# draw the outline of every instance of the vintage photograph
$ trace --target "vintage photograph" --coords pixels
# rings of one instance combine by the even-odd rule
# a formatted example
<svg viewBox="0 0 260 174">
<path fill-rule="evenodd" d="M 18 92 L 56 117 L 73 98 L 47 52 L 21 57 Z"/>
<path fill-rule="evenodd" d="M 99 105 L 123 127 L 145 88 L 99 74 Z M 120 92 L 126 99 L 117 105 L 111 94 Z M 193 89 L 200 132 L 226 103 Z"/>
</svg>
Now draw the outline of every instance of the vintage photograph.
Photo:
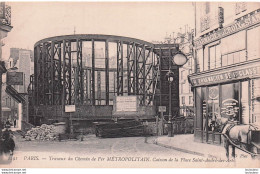
<svg viewBox="0 0 260 174">
<path fill-rule="evenodd" d="M 12 168 L 18 168 L 16 172 L 27 173 L 22 169 L 29 168 L 260 168 L 260 2 L 165 2 L 161 1 L 145 2 L 23 2 L 9 2 L 1 1 L 0 7 L 0 168 L 7 172 Z"/>
</svg>

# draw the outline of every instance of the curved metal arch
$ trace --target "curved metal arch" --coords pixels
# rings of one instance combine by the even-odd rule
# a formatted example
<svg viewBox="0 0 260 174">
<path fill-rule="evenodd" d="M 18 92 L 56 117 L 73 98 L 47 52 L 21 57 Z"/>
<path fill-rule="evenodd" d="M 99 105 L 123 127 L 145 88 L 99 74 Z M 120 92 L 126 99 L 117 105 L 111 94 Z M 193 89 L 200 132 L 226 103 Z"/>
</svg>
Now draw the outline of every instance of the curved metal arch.
<svg viewBox="0 0 260 174">
<path fill-rule="evenodd" d="M 145 46 L 153 48 L 154 46 L 155 45 L 149 42 L 138 39 L 128 37 L 111 35 L 90 34 L 76 34 L 74 35 L 69 35 L 57 36 L 43 39 L 35 43 L 34 47 L 42 43 L 49 42 L 61 42 L 64 40 L 69 40 L 73 42 L 76 42 L 76 40 L 89 41 L 93 41 L 91 40 L 97 41 L 101 41 L 105 42 L 105 41 L 117 43 L 118 41 L 122 41 L 125 44 L 130 44 L 134 43 L 140 45 L 145 45 Z"/>
</svg>

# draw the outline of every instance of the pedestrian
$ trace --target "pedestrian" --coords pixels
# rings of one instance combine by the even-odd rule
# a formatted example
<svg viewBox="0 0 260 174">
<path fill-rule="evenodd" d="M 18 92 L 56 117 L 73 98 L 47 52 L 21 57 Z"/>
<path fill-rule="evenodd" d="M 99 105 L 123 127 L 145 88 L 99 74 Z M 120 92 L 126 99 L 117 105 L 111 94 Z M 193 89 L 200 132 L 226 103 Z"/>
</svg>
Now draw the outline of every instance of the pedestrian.
<svg viewBox="0 0 260 174">
<path fill-rule="evenodd" d="M 11 124 L 9 120 L 7 120 L 5 124 L 6 129 L 7 128 L 10 128 Z"/>
<path fill-rule="evenodd" d="M 14 119 L 14 128 L 16 128 L 16 119 Z"/>
</svg>

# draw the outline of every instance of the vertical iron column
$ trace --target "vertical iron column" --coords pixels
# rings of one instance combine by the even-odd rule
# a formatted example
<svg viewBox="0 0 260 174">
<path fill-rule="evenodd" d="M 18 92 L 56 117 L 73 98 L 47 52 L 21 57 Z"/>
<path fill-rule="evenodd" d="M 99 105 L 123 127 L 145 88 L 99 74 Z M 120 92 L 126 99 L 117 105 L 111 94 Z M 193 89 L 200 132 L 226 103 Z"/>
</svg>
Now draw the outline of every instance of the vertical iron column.
<svg viewBox="0 0 260 174">
<path fill-rule="evenodd" d="M 50 78 L 51 82 L 51 86 L 50 90 L 51 88 L 50 94 L 51 98 L 50 105 L 53 105 L 54 103 L 54 41 L 52 41 L 51 44 L 51 57 L 50 64 L 51 70 L 50 68 L 51 74 Z"/>
<path fill-rule="evenodd" d="M 62 102 L 62 95 L 60 90 L 62 86 L 62 71 L 61 73 L 62 69 L 62 65 L 61 52 L 61 42 L 59 42 L 58 45 L 58 54 L 59 52 L 58 56 L 58 60 L 59 58 L 58 63 L 58 87 L 57 92 L 59 92 L 59 97 L 58 101 L 60 105 Z"/>
<path fill-rule="evenodd" d="M 40 55 L 41 63 L 41 65 L 40 66 L 38 62 L 38 67 L 40 74 L 39 73 L 37 78 L 35 75 L 35 79 L 36 77 L 38 82 L 37 83 L 39 88 L 40 86 L 41 90 L 39 94 L 41 94 L 41 96 L 36 96 L 40 98 L 36 99 L 39 101 L 38 105 L 42 104 L 47 105 L 46 96 L 46 89 L 48 85 L 45 84 L 47 84 L 47 80 L 46 77 L 48 76 L 48 72 L 46 68 L 47 66 L 48 68 L 47 57 L 47 52 L 46 43 L 42 43 L 42 47 Z"/>
<path fill-rule="evenodd" d="M 123 42 L 121 41 L 119 42 L 118 40 L 117 45 L 117 95 L 123 95 Z"/>
<path fill-rule="evenodd" d="M 68 41 L 68 61 L 69 59 L 68 73 L 69 77 L 68 82 L 69 91 L 68 89 L 69 95 L 69 105 L 73 104 L 72 103 L 72 92 L 71 94 L 72 90 L 72 75 L 71 71 L 72 67 L 71 52 L 71 41 Z"/>
<path fill-rule="evenodd" d="M 139 50 L 138 45 L 136 45 L 135 50 L 135 95 L 138 95 L 139 93 L 139 77 L 138 79 L 139 69 L 138 65 L 139 61 L 139 58 L 138 53 L 139 55 Z"/>
<path fill-rule="evenodd" d="M 37 105 L 38 107 L 39 103 L 38 98 L 39 91 L 39 87 L 38 72 L 39 67 L 38 63 L 39 65 L 40 51 L 40 47 L 41 46 L 37 45 L 35 50 L 37 51 L 34 53 L 36 56 L 34 64 L 34 68 L 35 84 L 34 97 L 34 101 L 35 105 Z"/>
<path fill-rule="evenodd" d="M 160 106 L 162 106 L 162 74 L 161 74 L 160 75 Z M 160 58 L 159 56 L 160 62 L 160 67 L 159 65 L 160 69 L 159 71 L 160 73 L 162 72 L 162 48 L 160 48 Z"/>
<path fill-rule="evenodd" d="M 127 88 L 128 86 L 128 90 L 126 91 L 128 91 L 128 95 L 131 94 L 131 85 L 130 87 L 131 83 L 131 79 L 132 81 L 131 77 L 130 64 L 130 58 L 131 60 L 130 56 L 131 58 L 130 51 L 130 46 L 128 42 L 127 47 L 127 78 L 128 80 L 127 84 L 128 82 Z"/>
<path fill-rule="evenodd" d="M 65 111 L 66 99 L 66 84 L 67 86 L 66 81 L 66 53 L 65 48 L 66 50 L 66 43 L 64 39 L 63 41 L 63 55 L 62 68 L 63 72 L 61 73 L 63 73 L 62 84 L 62 104 L 61 102 L 62 106 L 62 113 L 63 115 Z"/>
<path fill-rule="evenodd" d="M 95 103 L 95 43 L 93 38 L 92 40 L 92 104 L 94 107 Z"/>
<path fill-rule="evenodd" d="M 135 43 L 134 42 L 132 48 L 133 46 L 133 60 L 132 64 L 133 68 L 133 77 L 132 84 L 133 90 L 133 94 L 136 95 L 136 90 L 137 92 L 136 87 L 136 79 L 137 69 L 136 65 L 137 67 L 136 61 L 137 63 L 136 58 L 136 56 L 137 52 Z"/>
<path fill-rule="evenodd" d="M 145 49 L 145 45 L 143 45 L 142 56 L 142 69 L 143 67 L 142 72 L 142 78 L 143 76 L 142 83 L 143 83 L 142 94 L 143 98 L 142 99 L 142 104 L 145 105 L 146 105 L 146 91 L 147 93 L 146 88 L 146 62 Z"/>
<path fill-rule="evenodd" d="M 106 105 L 109 105 L 109 51 L 108 40 L 106 40 L 105 45 L 105 83 L 106 87 L 105 85 L 106 90 L 105 88 L 106 92 L 106 100 L 105 98 Z"/>
</svg>

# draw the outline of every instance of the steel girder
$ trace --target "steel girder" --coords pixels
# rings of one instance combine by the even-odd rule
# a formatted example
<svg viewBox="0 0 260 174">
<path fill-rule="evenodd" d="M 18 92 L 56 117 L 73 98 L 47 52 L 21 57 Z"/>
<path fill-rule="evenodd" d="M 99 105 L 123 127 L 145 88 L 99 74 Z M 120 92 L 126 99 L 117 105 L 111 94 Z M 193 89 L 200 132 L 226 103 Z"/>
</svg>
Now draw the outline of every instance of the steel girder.
<svg viewBox="0 0 260 174">
<path fill-rule="evenodd" d="M 61 36 L 43 39 L 35 44 L 35 67 L 34 82 L 34 100 L 36 105 L 69 105 L 74 104 L 79 105 L 83 104 L 92 105 L 109 105 L 113 99 L 110 94 L 112 90 L 108 88 L 115 79 L 117 84 L 114 87 L 114 95 L 139 95 L 140 105 L 152 105 L 155 98 L 156 89 L 159 89 L 160 66 L 160 54 L 154 51 L 154 44 L 140 40 L 131 38 L 117 36 L 103 35 L 71 35 L 69 36 Z M 97 53 L 96 42 L 100 42 L 104 43 L 104 67 L 99 67 L 96 61 Z M 111 58 L 112 52 L 110 46 L 111 42 L 116 44 L 116 49 L 114 53 L 116 60 L 116 69 L 111 66 L 114 62 Z M 83 55 L 87 48 L 83 46 L 85 42 L 91 45 L 89 56 Z M 116 79 L 109 75 L 110 72 L 116 72 Z M 87 60 L 87 64 L 82 60 Z M 103 84 L 105 87 L 101 87 Z"/>
</svg>

